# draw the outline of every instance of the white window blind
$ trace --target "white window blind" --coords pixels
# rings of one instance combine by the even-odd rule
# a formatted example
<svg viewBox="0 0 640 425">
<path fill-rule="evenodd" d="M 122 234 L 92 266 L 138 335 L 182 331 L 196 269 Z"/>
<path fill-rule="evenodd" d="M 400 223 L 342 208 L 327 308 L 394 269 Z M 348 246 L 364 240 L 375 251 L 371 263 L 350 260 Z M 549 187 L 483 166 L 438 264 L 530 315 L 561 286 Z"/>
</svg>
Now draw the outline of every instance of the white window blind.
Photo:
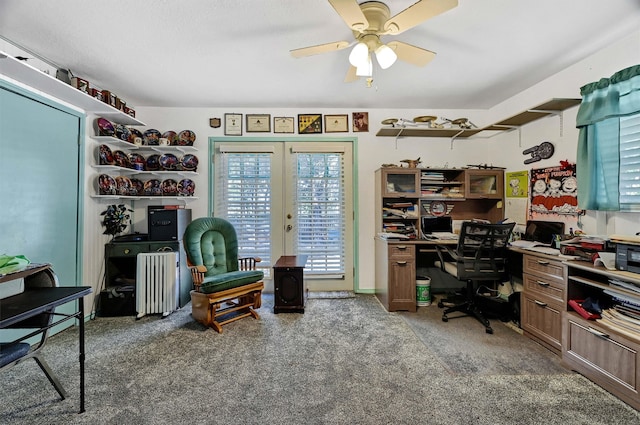
<svg viewBox="0 0 640 425">
<path fill-rule="evenodd" d="M 621 209 L 639 211 L 640 209 L 640 114 L 636 114 L 629 116 L 620 118 L 620 123 L 619 156 L 620 161 L 619 188 L 620 192 L 619 196 L 620 205 Z"/>
<path fill-rule="evenodd" d="M 344 176 L 344 163 L 342 154 L 333 152 L 317 153 L 301 152 L 302 149 L 293 149 L 292 159 L 294 163 L 296 190 L 294 202 L 297 215 L 296 236 L 296 253 L 308 255 L 305 270 L 305 274 L 317 276 L 324 275 L 328 277 L 343 277 L 345 270 L 344 262 L 345 248 L 345 223 Z"/>
<path fill-rule="evenodd" d="M 221 159 L 216 178 L 216 215 L 225 218 L 233 224 L 238 235 L 239 257 L 258 257 L 263 260 L 257 265 L 268 275 L 272 265 L 271 258 L 271 161 L 271 153 L 241 152 L 231 152 L 221 153 Z"/>
</svg>

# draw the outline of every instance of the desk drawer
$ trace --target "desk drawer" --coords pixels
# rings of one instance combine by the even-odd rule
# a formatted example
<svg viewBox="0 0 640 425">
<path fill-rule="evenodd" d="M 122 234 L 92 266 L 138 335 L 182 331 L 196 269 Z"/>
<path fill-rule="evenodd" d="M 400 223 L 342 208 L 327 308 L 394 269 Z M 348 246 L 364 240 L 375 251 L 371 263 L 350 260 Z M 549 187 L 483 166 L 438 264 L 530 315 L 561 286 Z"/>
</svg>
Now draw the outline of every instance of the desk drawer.
<svg viewBox="0 0 640 425">
<path fill-rule="evenodd" d="M 521 303 L 521 324 L 524 331 L 531 335 L 558 354 L 561 352 L 562 322 L 561 317 L 564 305 L 553 301 L 545 297 L 537 297 L 534 295 L 525 293 Z"/>
<path fill-rule="evenodd" d="M 115 257 L 136 257 L 138 253 L 148 252 L 148 244 L 106 244 L 105 247 L 106 252 L 105 253 L 106 258 Z"/>
<path fill-rule="evenodd" d="M 552 260 L 542 257 L 531 255 L 524 255 L 523 260 L 523 273 L 530 273 L 541 277 L 549 281 L 556 281 L 565 282 L 565 268 L 559 260 Z"/>
<path fill-rule="evenodd" d="M 524 290 L 527 294 L 536 295 L 547 297 L 560 303 L 563 303 L 565 298 L 565 293 L 566 283 L 564 281 L 559 281 L 555 279 L 549 279 L 548 276 L 542 277 L 526 273 L 523 276 L 523 280 Z"/>
<path fill-rule="evenodd" d="M 564 313 L 564 333 L 562 359 L 565 364 L 622 398 L 637 408 L 640 403 L 639 393 L 640 389 L 640 345 L 637 340 L 628 339 L 593 321 L 587 321 L 573 313 Z"/>
<path fill-rule="evenodd" d="M 411 258 L 411 259 L 415 258 L 415 246 L 408 244 L 398 244 L 394 245 L 389 245 L 389 259 L 392 260 L 400 258 L 401 259 L 407 258 Z"/>
</svg>

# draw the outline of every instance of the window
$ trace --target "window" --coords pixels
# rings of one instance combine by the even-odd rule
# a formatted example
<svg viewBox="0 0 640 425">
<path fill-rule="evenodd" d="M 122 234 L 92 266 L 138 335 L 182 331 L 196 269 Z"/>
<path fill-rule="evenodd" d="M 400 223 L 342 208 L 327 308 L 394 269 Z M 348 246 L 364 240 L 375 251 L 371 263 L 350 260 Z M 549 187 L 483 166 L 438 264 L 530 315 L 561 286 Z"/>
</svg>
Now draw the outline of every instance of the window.
<svg viewBox="0 0 640 425">
<path fill-rule="evenodd" d="M 620 118 L 620 135 L 619 156 L 620 160 L 619 169 L 619 200 L 621 210 L 640 211 L 640 114 L 637 114 Z"/>
<path fill-rule="evenodd" d="M 581 87 L 582 100 L 577 116 L 576 125 L 580 130 L 579 134 L 576 161 L 578 185 L 578 207 L 584 210 L 611 211 L 640 211 L 640 65 L 636 65 L 617 72 L 609 78 L 604 78 Z"/>
</svg>

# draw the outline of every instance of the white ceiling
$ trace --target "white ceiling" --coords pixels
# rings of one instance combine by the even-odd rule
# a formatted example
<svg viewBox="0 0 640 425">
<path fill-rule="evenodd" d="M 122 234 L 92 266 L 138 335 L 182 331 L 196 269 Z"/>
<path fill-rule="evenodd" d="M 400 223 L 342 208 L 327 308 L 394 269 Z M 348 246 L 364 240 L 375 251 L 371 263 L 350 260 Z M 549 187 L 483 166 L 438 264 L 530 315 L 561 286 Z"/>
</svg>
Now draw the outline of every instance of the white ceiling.
<svg viewBox="0 0 640 425">
<path fill-rule="evenodd" d="M 298 59 L 291 58 L 288 50 L 340 40 L 353 41 L 351 31 L 326 0 L 0 0 L 0 36 L 122 97 L 132 106 L 344 108 L 404 108 L 485 109 L 493 106 L 640 28 L 640 0 L 460 0 L 457 7 L 397 36 L 385 36 L 382 41 L 400 40 L 436 52 L 436 58 L 424 68 L 398 62 L 385 71 L 375 67 L 373 88 L 366 88 L 364 81 L 344 83 L 350 49 Z M 393 15 L 411 5 L 416 0 L 385 0 Z"/>
</svg>

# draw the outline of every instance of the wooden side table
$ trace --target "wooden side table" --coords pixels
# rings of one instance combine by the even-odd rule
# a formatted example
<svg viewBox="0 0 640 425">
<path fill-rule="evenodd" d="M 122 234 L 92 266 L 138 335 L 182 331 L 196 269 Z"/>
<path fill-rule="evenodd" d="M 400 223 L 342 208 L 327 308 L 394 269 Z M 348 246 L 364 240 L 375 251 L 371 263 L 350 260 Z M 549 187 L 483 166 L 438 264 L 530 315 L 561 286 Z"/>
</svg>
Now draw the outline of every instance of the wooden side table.
<svg viewBox="0 0 640 425">
<path fill-rule="evenodd" d="M 307 255 L 298 255 L 296 256 L 283 256 L 273 265 L 274 275 L 274 289 L 275 293 L 274 314 L 285 312 L 304 313 L 307 290 L 303 276 L 303 270 L 307 259 Z"/>
</svg>

